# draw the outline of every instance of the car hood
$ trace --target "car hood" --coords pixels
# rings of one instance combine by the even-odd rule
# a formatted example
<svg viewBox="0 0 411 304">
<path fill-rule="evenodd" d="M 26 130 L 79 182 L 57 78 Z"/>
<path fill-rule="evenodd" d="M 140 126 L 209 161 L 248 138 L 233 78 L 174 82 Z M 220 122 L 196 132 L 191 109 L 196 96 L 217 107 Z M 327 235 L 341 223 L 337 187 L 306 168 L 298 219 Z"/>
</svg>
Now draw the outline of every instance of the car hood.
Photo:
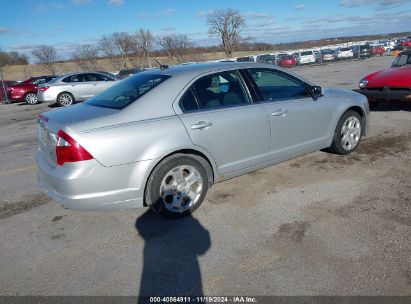
<svg viewBox="0 0 411 304">
<path fill-rule="evenodd" d="M 406 87 L 411 87 L 411 67 L 396 67 L 392 68 L 386 69 L 371 75 L 369 75 L 365 78 L 369 81 L 367 87 L 382 87 L 386 86 L 401 87 L 408 86 Z"/>
<path fill-rule="evenodd" d="M 352 91 L 352 90 L 340 88 L 332 87 L 328 88 L 323 88 L 323 95 L 330 97 L 335 97 L 344 95 L 347 96 L 351 96 L 356 95 L 358 94 Z"/>
</svg>

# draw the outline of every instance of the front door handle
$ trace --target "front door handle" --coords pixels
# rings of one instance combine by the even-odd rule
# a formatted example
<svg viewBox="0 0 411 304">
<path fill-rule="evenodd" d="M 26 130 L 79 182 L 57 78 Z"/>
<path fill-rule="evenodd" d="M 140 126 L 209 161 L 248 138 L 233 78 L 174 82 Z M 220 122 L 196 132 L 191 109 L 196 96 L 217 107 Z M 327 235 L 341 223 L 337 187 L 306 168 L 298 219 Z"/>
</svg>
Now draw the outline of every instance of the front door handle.
<svg viewBox="0 0 411 304">
<path fill-rule="evenodd" d="M 288 110 L 283 109 L 279 109 L 277 110 L 270 115 L 275 116 L 279 116 L 283 117 L 286 116 L 287 112 L 288 114 Z"/>
<path fill-rule="evenodd" d="M 213 125 L 211 122 L 201 121 L 195 124 L 191 125 L 191 129 L 203 129 L 209 127 Z"/>
</svg>

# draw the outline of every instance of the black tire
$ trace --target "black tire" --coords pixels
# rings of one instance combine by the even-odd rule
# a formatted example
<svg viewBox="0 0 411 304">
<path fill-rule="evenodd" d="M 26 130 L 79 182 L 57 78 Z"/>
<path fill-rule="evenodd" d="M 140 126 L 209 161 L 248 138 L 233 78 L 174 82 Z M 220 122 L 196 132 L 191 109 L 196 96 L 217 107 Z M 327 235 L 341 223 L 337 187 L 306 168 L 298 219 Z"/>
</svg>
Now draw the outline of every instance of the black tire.
<svg viewBox="0 0 411 304">
<path fill-rule="evenodd" d="M 202 203 L 207 193 L 210 184 L 208 170 L 211 170 L 208 162 L 201 157 L 195 155 L 179 154 L 174 154 L 159 163 L 152 172 L 146 184 L 145 197 L 146 204 L 156 213 L 167 218 L 175 219 L 184 217 L 194 212 Z M 189 187 L 198 191 L 195 201 L 190 199 L 184 190 L 180 188 L 169 191 L 169 196 L 162 192 L 162 186 L 169 186 L 175 183 L 172 175 L 175 171 L 177 173 L 184 167 L 183 173 L 187 170 L 186 174 L 195 174 L 201 181 L 193 184 Z M 169 201 L 175 198 L 181 200 L 180 210 Z M 183 187 L 181 183 L 176 187 Z M 190 172 L 191 168 L 195 168 Z M 178 183 L 177 178 L 175 181 Z"/>
<path fill-rule="evenodd" d="M 37 95 L 33 92 L 29 92 L 24 95 L 24 101 L 29 105 L 33 105 L 38 103 Z"/>
<path fill-rule="evenodd" d="M 347 110 L 341 117 L 336 127 L 334 134 L 333 140 L 329 150 L 333 153 L 344 155 L 348 154 L 352 152 L 357 148 L 362 136 L 362 119 L 360 115 L 356 112 L 351 110 Z M 355 135 L 353 130 L 352 139 L 356 143 L 351 145 L 345 143 L 344 137 L 342 134 L 347 127 L 350 120 L 356 127 L 359 123 L 359 134 L 357 129 L 355 126 Z M 351 137 L 351 133 L 350 135 L 347 137 Z"/>
<path fill-rule="evenodd" d="M 63 92 L 59 94 L 57 98 L 57 104 L 61 107 L 69 106 L 75 103 L 75 102 L 74 98 L 72 94 L 68 92 Z"/>
</svg>

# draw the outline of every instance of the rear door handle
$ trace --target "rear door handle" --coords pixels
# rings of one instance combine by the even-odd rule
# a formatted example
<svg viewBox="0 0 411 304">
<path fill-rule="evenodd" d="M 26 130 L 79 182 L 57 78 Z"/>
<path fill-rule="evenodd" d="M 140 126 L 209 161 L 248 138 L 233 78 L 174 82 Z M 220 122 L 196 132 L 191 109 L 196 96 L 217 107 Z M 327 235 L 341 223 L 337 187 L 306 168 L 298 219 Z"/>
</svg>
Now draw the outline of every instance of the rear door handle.
<svg viewBox="0 0 411 304">
<path fill-rule="evenodd" d="M 213 125 L 211 122 L 201 121 L 196 124 L 191 125 L 191 129 L 203 129 L 209 127 Z"/>
<path fill-rule="evenodd" d="M 283 109 L 279 109 L 277 110 L 270 115 L 275 116 L 279 116 L 283 117 L 286 116 L 287 112 L 288 114 L 288 110 Z"/>
</svg>

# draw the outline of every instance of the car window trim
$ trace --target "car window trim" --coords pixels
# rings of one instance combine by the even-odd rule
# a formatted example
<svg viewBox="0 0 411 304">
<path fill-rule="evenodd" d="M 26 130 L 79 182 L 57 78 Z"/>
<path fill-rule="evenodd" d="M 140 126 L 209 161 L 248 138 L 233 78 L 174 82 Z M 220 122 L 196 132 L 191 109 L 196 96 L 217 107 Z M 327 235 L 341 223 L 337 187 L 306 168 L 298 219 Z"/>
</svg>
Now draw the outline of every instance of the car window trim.
<svg viewBox="0 0 411 304">
<path fill-rule="evenodd" d="M 245 68 L 244 70 L 248 75 L 247 77 L 252 84 L 255 89 L 258 93 L 258 97 L 262 99 L 256 100 L 255 103 L 264 103 L 283 102 L 288 100 L 292 100 L 303 99 L 309 97 L 310 97 L 314 100 L 312 94 L 309 89 L 309 85 L 305 82 L 297 78 L 292 75 L 286 73 L 279 70 L 272 69 L 268 68 L 258 68 L 253 67 L 249 68 Z M 306 97 L 287 98 L 275 100 L 265 100 L 258 86 L 248 71 L 250 69 L 254 69 L 267 70 L 284 77 L 297 83 L 303 86 L 308 94 L 307 95 Z"/>
</svg>

